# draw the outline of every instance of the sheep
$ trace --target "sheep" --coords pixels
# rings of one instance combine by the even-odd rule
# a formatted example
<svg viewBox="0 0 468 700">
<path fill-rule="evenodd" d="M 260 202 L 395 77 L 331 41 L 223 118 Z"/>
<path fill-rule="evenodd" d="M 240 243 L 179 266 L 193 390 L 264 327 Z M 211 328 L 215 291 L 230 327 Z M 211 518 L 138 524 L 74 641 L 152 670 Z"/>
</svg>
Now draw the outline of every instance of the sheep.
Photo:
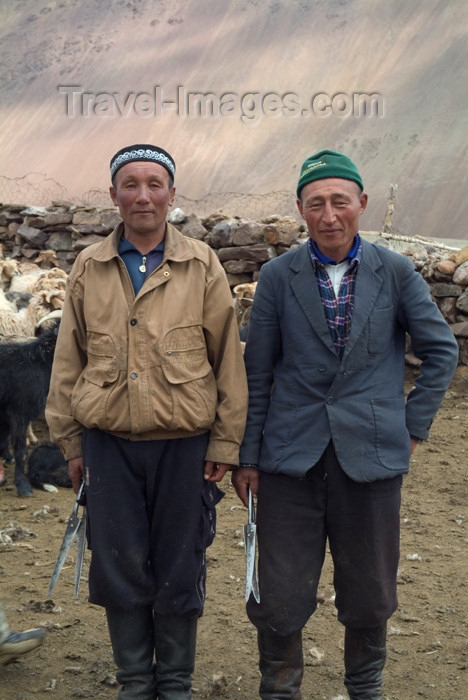
<svg viewBox="0 0 468 700">
<path fill-rule="evenodd" d="M 19 336 L 25 338 L 32 338 L 35 334 L 35 328 L 38 320 L 37 305 L 34 304 L 18 311 L 2 309 L 0 316 L 0 338 L 3 342 L 13 336 Z"/>
<path fill-rule="evenodd" d="M 14 336 L 26 337 L 30 338 L 34 336 L 34 331 L 36 324 L 36 318 L 35 309 L 27 307 L 18 312 L 12 309 L 1 308 L 0 319 L 0 338 L 2 342 Z"/>
<path fill-rule="evenodd" d="M 60 268 L 43 269 L 34 263 L 22 263 L 12 275 L 8 289 L 11 291 L 18 291 L 34 293 L 46 288 L 50 290 L 57 288 L 64 289 L 67 277 L 67 273 Z"/>
<path fill-rule="evenodd" d="M 233 288 L 234 296 L 234 304 L 239 331 L 241 341 L 242 341 L 244 345 L 248 335 L 248 327 L 251 309 L 257 284 L 255 281 L 251 283 L 241 283 Z"/>
<path fill-rule="evenodd" d="M 50 308 L 49 310 L 62 308 L 64 303 L 67 274 L 59 268 L 55 268 L 48 270 L 44 270 L 38 277 L 32 289 L 32 295 L 41 298 L 44 304 L 47 304 Z"/>
<path fill-rule="evenodd" d="M 18 311 L 27 307 L 33 295 L 27 292 L 8 291 L 4 293 L 4 296 L 8 302 L 12 305 L 15 310 Z"/>
<path fill-rule="evenodd" d="M 58 268 L 59 261 L 57 255 L 55 251 L 50 249 L 43 249 L 35 259 L 34 262 L 39 265 L 43 268 Z"/>
<path fill-rule="evenodd" d="M 7 297 L 5 293 L 1 290 L 0 291 L 0 313 L 8 312 L 6 313 L 14 312 L 17 310 L 15 306 L 13 304 Z"/>
<path fill-rule="evenodd" d="M 57 255 L 55 251 L 48 249 L 40 251 L 34 261 L 21 262 L 13 258 L 5 258 L 3 254 L 3 247 L 0 243 L 0 288 L 7 291 L 13 283 L 13 290 L 29 291 L 26 287 L 33 285 L 36 277 L 45 269 L 49 269 L 60 270 Z"/>
<path fill-rule="evenodd" d="M 16 269 L 12 273 L 8 289 L 12 291 L 22 291 L 31 292 L 39 276 L 42 272 L 41 268 L 31 262 L 25 262 L 21 263 L 17 263 Z"/>
<path fill-rule="evenodd" d="M 13 259 L 3 259 L 0 254 L 0 289 L 4 290 L 8 290 L 11 284 L 11 281 L 14 275 L 18 274 L 18 262 Z"/>
<path fill-rule="evenodd" d="M 15 461 L 15 474 L 14 481 L 19 496 L 32 497 L 31 486 L 25 474 L 24 465 L 27 452 L 26 439 L 28 426 L 31 421 L 39 417 L 44 410 L 49 387 L 51 371 L 59 323 L 56 320 L 54 328 L 47 330 L 36 338 L 25 342 L 15 342 L 0 344 L 0 455 L 4 455 L 7 450 L 9 437 L 12 445 Z"/>
<path fill-rule="evenodd" d="M 31 485 L 35 488 L 50 491 L 56 491 L 58 487 L 72 488 L 71 480 L 68 474 L 68 464 L 58 447 L 53 444 L 49 441 L 43 441 L 30 454 L 28 462 L 28 477 Z"/>
<path fill-rule="evenodd" d="M 4 292 L 0 291 L 0 338 L 15 335 L 27 337 L 34 337 L 38 323 L 52 312 L 61 310 L 64 302 L 65 292 L 66 274 L 62 270 L 60 276 L 53 277 L 46 274 L 52 271 L 47 270 L 36 281 L 36 285 L 28 304 L 17 310 L 9 300 L 7 294 L 11 297 L 13 291 Z"/>
</svg>

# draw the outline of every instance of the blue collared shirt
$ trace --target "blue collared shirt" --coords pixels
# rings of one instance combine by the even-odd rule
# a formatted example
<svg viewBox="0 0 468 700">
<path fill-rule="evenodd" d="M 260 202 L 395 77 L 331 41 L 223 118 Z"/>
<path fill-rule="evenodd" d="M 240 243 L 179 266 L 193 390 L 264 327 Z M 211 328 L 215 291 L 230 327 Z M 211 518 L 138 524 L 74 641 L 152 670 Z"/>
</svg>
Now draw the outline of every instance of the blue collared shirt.
<svg viewBox="0 0 468 700">
<path fill-rule="evenodd" d="M 125 264 L 129 274 L 134 290 L 136 296 L 139 292 L 145 280 L 161 263 L 163 259 L 165 242 L 164 240 L 149 252 L 144 255 L 134 246 L 122 236 L 118 245 L 118 252 Z"/>
<path fill-rule="evenodd" d="M 361 242 L 360 237 L 358 232 L 354 239 L 353 247 L 343 260 L 337 262 L 326 256 L 319 250 L 316 244 L 313 240 L 309 238 L 309 244 L 311 247 L 314 254 L 320 261 L 324 265 L 330 264 L 335 265 L 342 263 L 349 258 L 352 262 L 352 259 L 357 257 L 359 248 Z"/>
</svg>

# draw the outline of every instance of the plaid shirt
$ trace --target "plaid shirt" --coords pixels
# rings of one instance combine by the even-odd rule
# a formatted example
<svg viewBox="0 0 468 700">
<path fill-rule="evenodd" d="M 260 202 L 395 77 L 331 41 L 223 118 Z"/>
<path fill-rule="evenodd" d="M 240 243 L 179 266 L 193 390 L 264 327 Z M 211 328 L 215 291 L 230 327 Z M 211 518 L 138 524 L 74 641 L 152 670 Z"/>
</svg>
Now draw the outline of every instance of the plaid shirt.
<svg viewBox="0 0 468 700">
<path fill-rule="evenodd" d="M 356 276 L 362 253 L 362 244 L 358 233 L 353 247 L 347 257 L 351 261 L 341 281 L 338 297 L 336 297 L 331 280 L 326 269 L 326 264 L 337 264 L 324 256 L 318 249 L 311 238 L 308 242 L 308 249 L 317 280 L 325 316 L 334 345 L 341 360 L 349 336 L 354 305 L 354 292 Z"/>
</svg>

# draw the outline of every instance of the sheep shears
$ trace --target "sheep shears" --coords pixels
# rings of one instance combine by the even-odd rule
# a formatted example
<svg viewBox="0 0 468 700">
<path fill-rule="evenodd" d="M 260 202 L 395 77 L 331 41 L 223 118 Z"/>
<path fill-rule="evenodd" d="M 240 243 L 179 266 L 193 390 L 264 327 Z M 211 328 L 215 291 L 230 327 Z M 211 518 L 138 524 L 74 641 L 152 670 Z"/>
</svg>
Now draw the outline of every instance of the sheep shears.
<svg viewBox="0 0 468 700">
<path fill-rule="evenodd" d="M 253 500 L 253 495 L 250 487 L 248 490 L 248 523 L 244 525 L 244 540 L 246 555 L 246 572 L 245 595 L 245 601 L 249 599 L 250 593 L 252 593 L 256 601 L 260 603 L 260 596 L 256 568 L 256 523 L 255 508 Z"/>
<path fill-rule="evenodd" d="M 77 495 L 73 509 L 68 521 L 66 529 L 51 578 L 47 595 L 50 597 L 60 574 L 67 557 L 75 536 L 77 540 L 77 551 L 75 567 L 75 585 L 74 596 L 77 600 L 79 591 L 86 540 L 86 505 L 84 489 L 84 482 L 82 482 Z M 82 507 L 82 513 L 79 517 L 78 512 L 80 507 Z"/>
</svg>

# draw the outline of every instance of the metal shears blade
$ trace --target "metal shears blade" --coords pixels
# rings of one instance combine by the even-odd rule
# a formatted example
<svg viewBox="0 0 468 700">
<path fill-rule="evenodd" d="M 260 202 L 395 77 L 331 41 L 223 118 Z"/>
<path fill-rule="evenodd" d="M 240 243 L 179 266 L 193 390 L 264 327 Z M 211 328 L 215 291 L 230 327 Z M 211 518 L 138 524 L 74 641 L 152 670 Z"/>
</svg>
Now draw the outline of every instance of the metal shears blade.
<svg viewBox="0 0 468 700">
<path fill-rule="evenodd" d="M 75 536 L 77 537 L 77 552 L 75 570 L 75 600 L 78 596 L 86 541 L 86 512 L 84 488 L 84 482 L 82 482 L 75 501 L 71 515 L 70 515 L 51 578 L 47 595 L 50 596 L 56 584 L 66 559 Z M 82 505 L 82 513 L 80 517 L 78 514 L 78 510 Z"/>
<path fill-rule="evenodd" d="M 260 596 L 256 568 L 256 524 L 255 509 L 253 501 L 253 497 L 250 487 L 248 490 L 248 522 L 244 527 L 244 540 L 246 555 L 246 572 L 245 595 L 245 600 L 248 601 L 251 591 L 258 604 L 260 601 Z"/>
</svg>

